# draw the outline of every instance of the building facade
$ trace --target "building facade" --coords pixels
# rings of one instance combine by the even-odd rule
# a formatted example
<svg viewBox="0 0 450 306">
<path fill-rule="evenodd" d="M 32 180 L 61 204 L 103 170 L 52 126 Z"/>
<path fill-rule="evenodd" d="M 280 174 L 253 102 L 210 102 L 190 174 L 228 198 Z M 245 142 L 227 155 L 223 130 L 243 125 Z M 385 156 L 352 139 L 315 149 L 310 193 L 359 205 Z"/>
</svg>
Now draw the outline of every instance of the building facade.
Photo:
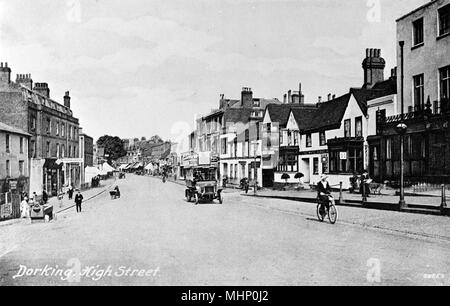
<svg viewBox="0 0 450 306">
<path fill-rule="evenodd" d="M 410 112 L 424 110 L 428 100 L 432 103 L 432 108 L 433 112 L 437 112 L 441 106 L 441 101 L 450 98 L 450 89 L 449 85 L 450 75 L 450 0 L 433 0 L 397 20 L 397 42 L 403 41 L 405 43 L 404 48 L 404 90 L 405 112 Z M 397 57 L 397 62 L 399 68 L 401 65 L 401 52 L 398 48 Z M 401 80 L 399 77 L 397 87 L 401 89 Z M 401 112 L 399 107 L 397 113 Z"/>
<path fill-rule="evenodd" d="M 0 124 L 0 194 L 11 192 L 20 194 L 20 193 L 25 192 L 29 193 L 29 168 L 28 145 L 30 134 L 17 128 L 1 123 Z"/>
<path fill-rule="evenodd" d="M 18 75 L 15 82 L 11 82 L 11 69 L 5 64 L 1 63 L 0 70 L 0 121 L 17 128 L 22 129 L 31 134 L 29 142 L 30 172 L 30 191 L 41 195 L 44 190 L 51 196 L 58 194 L 64 186 L 72 185 L 79 189 L 81 181 L 81 159 L 79 155 L 79 120 L 74 117 L 70 107 L 71 99 L 68 91 L 65 95 L 63 105 L 50 98 L 50 90 L 47 83 L 39 83 L 33 84 L 30 74 Z"/>
<path fill-rule="evenodd" d="M 450 104 L 449 100 L 450 82 L 450 0 L 437 0 L 431 1 L 397 20 L 398 67 L 399 71 L 403 62 L 404 68 L 403 94 L 404 98 L 404 116 L 401 115 L 401 91 L 402 79 L 398 78 L 399 95 L 397 103 L 397 113 L 393 115 L 387 114 L 382 111 L 378 112 L 376 125 L 377 133 L 371 140 L 371 163 L 376 170 L 375 180 L 382 182 L 390 181 L 397 185 L 400 177 L 400 169 L 401 165 L 399 124 L 405 124 L 407 128 L 404 132 L 404 172 L 406 182 L 415 183 L 434 183 L 441 184 L 450 182 Z M 400 42 L 404 42 L 403 51 L 404 57 L 402 62 Z"/>
</svg>

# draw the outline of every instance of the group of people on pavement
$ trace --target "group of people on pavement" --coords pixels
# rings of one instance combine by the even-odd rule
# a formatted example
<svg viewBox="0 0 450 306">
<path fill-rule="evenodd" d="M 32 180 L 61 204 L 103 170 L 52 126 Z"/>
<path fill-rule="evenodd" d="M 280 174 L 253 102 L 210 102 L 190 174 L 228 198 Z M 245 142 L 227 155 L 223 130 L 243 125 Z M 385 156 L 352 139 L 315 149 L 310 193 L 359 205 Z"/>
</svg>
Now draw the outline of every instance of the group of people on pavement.
<svg viewBox="0 0 450 306">
<path fill-rule="evenodd" d="M 33 206 L 37 204 L 44 205 L 48 203 L 48 195 L 46 191 L 43 191 L 40 200 L 35 191 L 30 199 L 28 195 L 25 191 L 21 196 L 22 202 L 21 200 L 20 208 L 21 218 L 30 218 L 30 211 Z M 69 188 L 67 192 L 69 200 L 74 200 L 77 214 L 82 212 L 82 205 L 84 198 L 80 190 L 74 190 L 73 186 L 69 186 Z M 117 185 L 114 190 L 118 193 L 120 198 L 120 191 Z M 73 197 L 75 193 L 75 198 Z"/>
<path fill-rule="evenodd" d="M 34 205 L 38 204 L 42 206 L 48 203 L 49 198 L 47 192 L 43 190 L 41 198 L 37 196 L 35 191 L 30 198 L 26 192 L 22 193 L 21 198 L 20 210 L 21 218 L 30 218 L 30 213 L 31 209 Z M 80 190 L 76 190 L 76 194 L 74 200 L 77 212 L 77 213 L 81 213 L 82 211 L 83 196 Z M 67 192 L 69 200 L 73 200 L 73 196 L 75 192 L 74 187 L 70 186 Z"/>
</svg>

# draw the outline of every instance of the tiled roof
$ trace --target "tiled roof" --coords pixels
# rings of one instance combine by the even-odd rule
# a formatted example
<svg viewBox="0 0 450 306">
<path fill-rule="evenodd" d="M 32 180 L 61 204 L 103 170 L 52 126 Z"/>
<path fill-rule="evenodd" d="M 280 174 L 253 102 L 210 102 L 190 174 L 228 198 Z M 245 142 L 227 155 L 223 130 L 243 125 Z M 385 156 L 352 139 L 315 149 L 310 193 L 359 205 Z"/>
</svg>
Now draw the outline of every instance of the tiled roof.
<svg viewBox="0 0 450 306">
<path fill-rule="evenodd" d="M 315 109 L 315 105 L 310 105 L 290 104 L 269 104 L 266 109 L 267 113 L 268 112 L 272 122 L 277 122 L 282 127 L 286 126 L 288 122 L 291 110 L 296 109 Z"/>
<path fill-rule="evenodd" d="M 319 109 L 319 108 L 315 107 L 317 108 L 295 108 L 291 110 L 292 114 L 293 114 L 299 128 L 301 132 L 302 131 L 310 126 L 311 122 L 313 122 L 318 115 Z"/>
<path fill-rule="evenodd" d="M 224 118 L 224 122 L 229 123 L 241 123 L 245 124 L 249 122 L 250 116 L 253 110 L 254 109 L 246 108 L 240 108 L 238 109 L 228 109 L 225 111 Z"/>
<path fill-rule="evenodd" d="M 30 134 L 22 130 L 8 125 L 4 123 L 0 122 L 0 131 L 8 132 L 9 133 L 22 135 L 31 136 Z"/>
<path fill-rule="evenodd" d="M 342 120 L 350 100 L 351 94 L 349 93 L 328 102 L 320 103 L 318 106 L 318 110 L 314 113 L 309 114 L 310 118 L 309 122 L 302 123 L 303 131 L 308 132 L 324 129 L 329 129 L 336 128 L 340 127 Z"/>
<path fill-rule="evenodd" d="M 354 96 L 361 108 L 364 114 L 367 115 L 367 101 L 382 97 L 389 95 L 396 94 L 397 92 L 397 86 L 395 77 L 390 79 L 380 82 L 374 85 L 372 89 L 362 88 L 354 88 L 350 89 L 350 93 Z"/>
</svg>

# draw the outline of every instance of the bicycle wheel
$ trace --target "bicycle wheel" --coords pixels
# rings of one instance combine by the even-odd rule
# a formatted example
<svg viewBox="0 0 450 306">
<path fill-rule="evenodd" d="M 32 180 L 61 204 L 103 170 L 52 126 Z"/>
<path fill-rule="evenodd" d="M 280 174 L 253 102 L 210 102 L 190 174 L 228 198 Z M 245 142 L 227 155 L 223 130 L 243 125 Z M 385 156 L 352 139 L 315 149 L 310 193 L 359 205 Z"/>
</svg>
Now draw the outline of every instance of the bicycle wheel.
<svg viewBox="0 0 450 306">
<path fill-rule="evenodd" d="M 329 220 L 331 224 L 335 224 L 337 222 L 338 216 L 338 211 L 335 205 L 330 205 L 330 207 L 328 213 Z"/>
<path fill-rule="evenodd" d="M 319 221 L 322 222 L 324 221 L 325 217 L 325 215 L 321 214 L 320 210 L 321 206 L 320 204 L 318 205 L 317 206 L 317 216 Z"/>
</svg>

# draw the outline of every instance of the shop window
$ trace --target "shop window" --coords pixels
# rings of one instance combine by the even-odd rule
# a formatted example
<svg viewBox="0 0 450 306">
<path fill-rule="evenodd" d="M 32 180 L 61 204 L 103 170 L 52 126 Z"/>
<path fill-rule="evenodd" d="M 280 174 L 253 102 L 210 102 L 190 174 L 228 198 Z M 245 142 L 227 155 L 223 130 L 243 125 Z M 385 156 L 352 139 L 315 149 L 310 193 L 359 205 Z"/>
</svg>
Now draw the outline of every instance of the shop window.
<svg viewBox="0 0 450 306">
<path fill-rule="evenodd" d="M 313 171 L 314 175 L 319 175 L 319 158 L 314 158 L 313 161 Z"/>
<path fill-rule="evenodd" d="M 392 158 L 392 138 L 387 138 L 386 141 L 386 158 L 387 160 L 391 160 Z"/>
</svg>

